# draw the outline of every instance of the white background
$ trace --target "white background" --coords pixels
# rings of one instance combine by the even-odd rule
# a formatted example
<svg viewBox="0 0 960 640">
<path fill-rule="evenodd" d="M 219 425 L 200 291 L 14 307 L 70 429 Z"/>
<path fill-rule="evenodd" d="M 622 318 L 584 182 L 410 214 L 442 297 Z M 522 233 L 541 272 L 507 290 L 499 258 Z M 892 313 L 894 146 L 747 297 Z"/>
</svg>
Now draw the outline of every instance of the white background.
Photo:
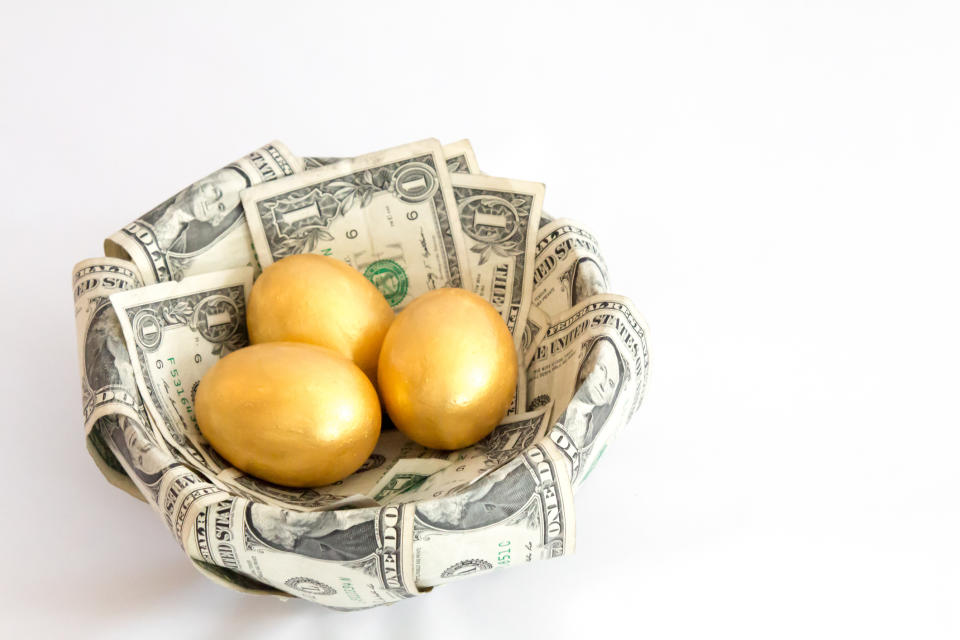
<svg viewBox="0 0 960 640">
<path fill-rule="evenodd" d="M 0 454 L 0 629 L 10 638 L 490 638 L 630 637 L 643 638 L 956 638 L 960 630 L 960 487 L 958 181 L 960 166 L 960 20 L 953 3 L 873 2 L 665 2 L 636 4 L 484 2 L 242 3 L 5 3 L 0 18 L 0 81 L 3 443 Z M 303 155 L 352 155 L 430 136 L 447 141 L 470 136 L 484 172 L 546 183 L 548 212 L 580 220 L 599 237 L 619 292 L 632 296 L 652 327 L 653 374 L 645 404 L 578 495 L 576 555 L 479 577 L 391 607 L 343 615 L 304 602 L 242 596 L 197 575 L 154 513 L 104 481 L 84 450 L 70 284 L 71 265 L 101 251 L 101 239 L 187 184 L 275 137 Z"/>
</svg>

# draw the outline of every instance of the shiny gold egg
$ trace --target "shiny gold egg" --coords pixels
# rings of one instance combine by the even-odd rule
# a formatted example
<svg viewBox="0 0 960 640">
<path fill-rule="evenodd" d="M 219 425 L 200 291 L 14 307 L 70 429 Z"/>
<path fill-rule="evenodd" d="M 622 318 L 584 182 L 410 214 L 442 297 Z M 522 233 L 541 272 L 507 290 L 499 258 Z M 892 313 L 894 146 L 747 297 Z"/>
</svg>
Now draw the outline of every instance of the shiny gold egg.
<svg viewBox="0 0 960 640">
<path fill-rule="evenodd" d="M 343 479 L 358 469 L 373 451 L 380 432 L 381 410 L 375 389 L 364 373 L 349 360 L 328 349 L 304 343 L 276 342 L 249 346 L 231 353 L 217 362 L 202 378 L 196 393 L 195 407 L 199 428 L 214 449 L 238 469 L 273 483 L 295 487 L 321 486 Z"/>
<path fill-rule="evenodd" d="M 303 254 L 286 257 L 267 267 L 253 285 L 249 299 L 247 313 L 247 327 L 251 342 L 255 344 L 279 341 L 303 342 L 330 348 L 356 363 L 375 385 L 377 362 L 382 340 L 395 315 L 387 301 L 377 288 L 358 271 L 344 262 L 327 256 Z"/>
<path fill-rule="evenodd" d="M 513 339 L 505 323 L 494 307 L 481 297 L 462 289 L 444 288 L 426 293 L 417 298 L 399 313 L 387 333 L 380 354 L 378 373 L 380 396 L 392 421 L 404 434 L 421 445 L 441 449 L 456 449 L 474 444 L 492 431 L 505 415 L 514 397 L 518 371 L 517 357 Z"/>
</svg>

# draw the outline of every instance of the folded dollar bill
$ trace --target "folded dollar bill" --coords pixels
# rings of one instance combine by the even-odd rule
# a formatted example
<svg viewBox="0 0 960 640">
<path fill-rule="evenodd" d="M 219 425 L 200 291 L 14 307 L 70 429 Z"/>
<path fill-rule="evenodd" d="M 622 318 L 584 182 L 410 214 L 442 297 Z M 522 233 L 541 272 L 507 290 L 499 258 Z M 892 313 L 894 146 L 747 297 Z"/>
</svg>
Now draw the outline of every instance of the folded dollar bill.
<svg viewBox="0 0 960 640">
<path fill-rule="evenodd" d="M 255 265 L 250 233 L 240 202 L 240 194 L 249 187 L 300 172 L 303 168 L 303 160 L 293 155 L 280 141 L 274 141 L 227 165 L 187 187 L 112 235 L 105 242 L 106 255 L 130 260 L 136 265 L 144 284 L 180 279 L 186 276 L 235 267 Z"/>
</svg>

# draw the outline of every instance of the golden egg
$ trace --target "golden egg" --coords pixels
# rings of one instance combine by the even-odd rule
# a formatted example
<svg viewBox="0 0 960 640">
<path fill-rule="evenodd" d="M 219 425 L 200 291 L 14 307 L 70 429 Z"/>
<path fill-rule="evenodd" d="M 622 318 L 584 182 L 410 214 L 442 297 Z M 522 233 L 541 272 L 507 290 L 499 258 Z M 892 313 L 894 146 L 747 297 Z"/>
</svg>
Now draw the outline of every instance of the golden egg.
<svg viewBox="0 0 960 640">
<path fill-rule="evenodd" d="M 267 267 L 253 285 L 249 299 L 247 313 L 247 329 L 253 344 L 280 341 L 303 342 L 330 348 L 351 360 L 375 383 L 377 362 L 382 340 L 394 317 L 394 313 L 384 296 L 358 271 L 344 262 L 327 256 L 305 254 L 286 257 Z"/>
<path fill-rule="evenodd" d="M 513 339 L 505 323 L 494 307 L 481 297 L 462 289 L 444 288 L 422 294 L 397 315 L 384 340 L 380 355 L 378 374 L 380 395 L 388 414 L 399 430 L 421 445 L 441 449 L 456 449 L 474 444 L 492 431 L 505 415 L 513 400 L 517 379 L 517 357 Z"/>
<path fill-rule="evenodd" d="M 349 360 L 328 349 L 304 343 L 276 342 L 249 346 L 231 353 L 220 360 L 204 375 L 197 389 L 195 407 L 199 428 L 214 449 L 238 469 L 271 482 L 294 487 L 316 487 L 337 481 L 355 472 L 372 453 L 380 432 L 381 410 L 375 389 L 364 373 Z"/>
</svg>

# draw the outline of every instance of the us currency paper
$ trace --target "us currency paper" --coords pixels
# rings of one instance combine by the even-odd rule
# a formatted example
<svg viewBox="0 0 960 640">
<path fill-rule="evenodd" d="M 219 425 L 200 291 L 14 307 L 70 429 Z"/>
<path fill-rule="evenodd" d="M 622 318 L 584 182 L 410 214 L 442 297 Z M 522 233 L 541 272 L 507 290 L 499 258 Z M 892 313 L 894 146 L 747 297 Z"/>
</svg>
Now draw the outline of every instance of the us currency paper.
<svg viewBox="0 0 960 640">
<path fill-rule="evenodd" d="M 207 578 L 218 584 L 249 595 L 269 595 L 277 597 L 282 600 L 287 600 L 291 598 L 291 594 L 273 588 L 238 572 L 188 556 L 195 569 Z"/>
<path fill-rule="evenodd" d="M 370 495 L 378 504 L 387 504 L 393 502 L 396 497 L 413 492 L 433 475 L 446 468 L 451 464 L 448 460 L 435 458 L 431 459 L 400 459 L 370 491 Z"/>
<path fill-rule="evenodd" d="M 359 609 L 398 601 L 418 594 L 412 560 L 413 505 L 393 505 L 385 507 L 302 513 L 232 497 L 207 505 L 189 522 L 184 545 L 191 555 L 204 562 L 238 571 L 279 590 L 337 609 Z"/>
<path fill-rule="evenodd" d="M 305 170 L 315 169 L 338 163 L 347 158 L 339 157 L 304 157 L 304 166 Z"/>
<path fill-rule="evenodd" d="M 196 389 L 203 375 L 221 357 L 248 344 L 245 324 L 246 302 L 252 283 L 253 271 L 250 266 L 189 277 L 179 282 L 167 282 L 112 295 L 111 302 L 118 315 L 129 353 L 133 356 L 133 372 L 151 420 L 162 438 L 189 462 L 216 474 L 230 465 L 201 436 L 193 408 Z"/>
<path fill-rule="evenodd" d="M 210 505 L 229 497 L 220 490 L 171 457 L 154 439 L 153 431 L 139 420 L 121 413 L 108 415 L 99 419 L 93 432 L 101 434 L 109 449 L 141 497 L 156 511 L 179 543 L 191 557 L 200 555 L 189 545 L 189 536 L 198 517 Z M 204 567 L 196 567 L 207 575 L 215 574 L 217 581 L 239 590 L 256 593 L 271 593 L 275 590 L 246 576 L 205 562 Z"/>
<path fill-rule="evenodd" d="M 553 317 L 528 369 L 528 404 L 532 407 L 552 402 L 554 406 L 549 436 L 568 460 L 575 488 L 579 487 L 617 428 L 626 423 L 641 401 L 646 387 L 649 365 L 647 338 L 648 331 L 642 318 L 628 299 L 610 294 L 602 294 L 587 299 L 574 308 Z"/>
<path fill-rule="evenodd" d="M 161 485 L 165 474 L 172 469 L 187 469 L 172 457 L 165 447 L 159 443 L 153 430 L 140 416 L 135 417 L 122 412 L 107 415 L 99 419 L 94 430 L 101 434 L 105 443 L 115 458 L 124 470 L 126 475 L 137 488 L 138 492 L 147 503 L 162 516 L 161 501 Z"/>
<path fill-rule="evenodd" d="M 74 267 L 73 276 L 74 305 L 81 375 L 84 428 L 88 435 L 98 419 L 107 414 L 125 412 L 135 416 L 143 411 L 143 404 L 137 389 L 134 372 L 123 336 L 121 326 L 109 299 L 112 294 L 139 288 L 142 284 L 135 266 L 128 261 L 112 258 L 96 258 L 80 262 Z"/>
<path fill-rule="evenodd" d="M 183 522 L 190 508 L 196 501 L 214 493 L 224 498 L 228 495 L 218 487 L 214 487 L 196 473 L 176 460 L 157 438 L 153 429 L 145 423 L 145 415 L 133 413 L 123 407 L 113 406 L 118 411 L 100 417 L 92 430 L 101 436 L 114 458 L 124 470 L 126 476 L 136 487 L 140 496 L 160 514 L 179 542 Z"/>
<path fill-rule="evenodd" d="M 146 285 L 229 268 L 256 264 L 252 241 L 240 202 L 240 193 L 248 187 L 298 173 L 303 170 L 303 162 L 277 140 L 258 149 L 189 186 L 111 236 L 104 242 L 107 256 L 129 259 L 136 265 Z"/>
<path fill-rule="evenodd" d="M 449 174 L 482 174 L 474 152 L 469 140 L 465 139 L 442 146 Z M 306 170 L 327 166 L 345 159 L 340 157 L 305 157 L 304 161 Z M 541 212 L 541 216 L 538 225 L 540 229 L 555 220 L 545 212 Z"/>
<path fill-rule="evenodd" d="M 442 150 L 449 173 L 471 173 L 476 174 L 480 173 L 474 152 L 468 139 L 464 139 L 443 146 Z M 341 157 L 331 157 L 309 156 L 304 158 L 304 166 L 306 170 L 320 168 L 337 163 L 347 158 Z"/>
<path fill-rule="evenodd" d="M 490 302 L 501 315 L 519 347 L 532 292 L 533 280 L 532 266 L 536 242 L 536 234 L 544 192 L 541 184 L 478 175 L 456 174 L 451 177 L 468 259 L 469 280 L 465 286 Z"/>
<path fill-rule="evenodd" d="M 318 253 L 338 258 L 357 268 L 383 292 L 390 305 L 398 309 L 422 293 L 440 287 L 462 287 L 468 268 L 456 206 L 443 153 L 438 141 L 430 139 L 347 160 L 298 175 L 248 189 L 240 194 L 259 261 L 265 267 L 285 256 L 298 253 Z"/>
<path fill-rule="evenodd" d="M 540 229 L 538 235 L 533 280 L 533 303 L 549 316 L 568 310 L 587 297 L 607 291 L 608 283 L 607 267 L 601 255 L 595 237 L 569 220 L 557 220 Z"/>
<path fill-rule="evenodd" d="M 470 485 L 480 481 L 487 475 L 517 457 L 525 450 L 544 439 L 549 428 L 549 418 L 552 407 L 548 404 L 532 411 L 506 417 L 490 434 L 474 445 L 450 453 L 448 459 L 451 465 L 432 476 L 420 495 L 425 499 L 434 498 L 459 492 Z"/>
<path fill-rule="evenodd" d="M 443 146 L 443 151 L 450 174 L 459 173 L 477 174 L 481 173 L 472 147 L 468 139 L 464 139 Z"/>
<path fill-rule="evenodd" d="M 469 140 L 465 139 L 444 146 L 443 150 L 446 157 L 448 170 L 451 175 L 456 174 L 480 174 L 484 173 L 480 169 L 474 152 Z M 541 211 L 541 215 L 537 227 L 542 228 L 554 220 L 545 211 Z M 321 161 L 326 159 L 315 159 Z M 308 157 L 308 161 L 313 160 Z"/>
<path fill-rule="evenodd" d="M 125 492 L 138 500 L 145 501 L 139 490 L 129 477 L 125 470 L 103 438 L 99 429 L 95 426 L 87 435 L 85 444 L 87 451 L 102 474 L 109 483 Z"/>
<path fill-rule="evenodd" d="M 521 360 L 521 365 L 524 369 L 529 364 L 535 352 L 536 347 L 542 338 L 544 332 L 550 321 L 549 316 L 536 306 L 531 306 L 528 311 L 524 330 L 522 335 L 520 348 Z"/>
<path fill-rule="evenodd" d="M 567 459 L 549 440 L 528 448 L 520 455 L 460 493 L 416 503 L 413 533 L 413 551 L 417 585 L 434 586 L 493 569 L 571 554 L 575 544 L 574 505 Z"/>
<path fill-rule="evenodd" d="M 534 411 L 507 417 L 490 434 L 474 445 L 448 453 L 442 465 L 438 464 L 435 468 L 420 464 L 397 465 L 380 480 L 379 487 L 388 487 L 389 491 L 374 491 L 373 496 L 382 504 L 427 500 L 457 493 L 519 455 L 525 450 L 545 437 L 549 426 L 548 418 L 551 408 L 549 404 Z"/>
<path fill-rule="evenodd" d="M 107 444 L 100 429 L 94 428 L 102 419 L 113 414 L 121 414 L 145 420 L 145 409 L 136 383 L 133 369 L 119 321 L 108 297 L 116 292 L 130 290 L 140 286 L 141 282 L 135 266 L 127 261 L 105 257 L 86 260 L 79 263 L 73 268 L 73 287 L 84 426 L 88 451 L 98 467 L 110 483 L 139 499 L 144 499 Z"/>
</svg>

